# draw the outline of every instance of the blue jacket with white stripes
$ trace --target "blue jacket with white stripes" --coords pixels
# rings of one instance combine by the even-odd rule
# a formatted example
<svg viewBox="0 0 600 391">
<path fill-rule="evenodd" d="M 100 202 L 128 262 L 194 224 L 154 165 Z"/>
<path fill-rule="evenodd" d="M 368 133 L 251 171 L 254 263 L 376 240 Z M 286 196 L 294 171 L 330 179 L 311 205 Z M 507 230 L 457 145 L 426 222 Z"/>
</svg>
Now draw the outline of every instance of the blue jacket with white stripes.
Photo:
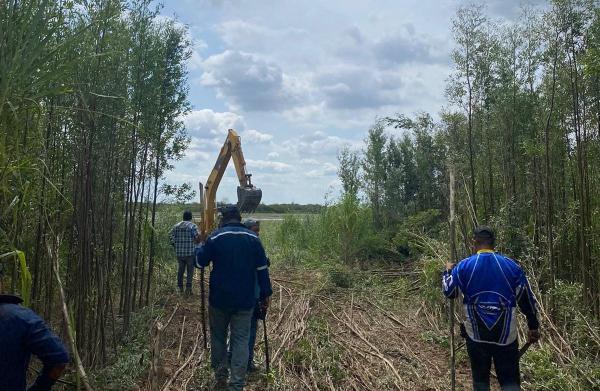
<svg viewBox="0 0 600 391">
<path fill-rule="evenodd" d="M 464 297 L 463 304 L 466 317 L 464 324 L 468 337 L 475 341 L 500 345 L 509 345 L 517 339 L 517 331 L 516 306 L 526 316 L 529 329 L 534 330 L 539 328 L 536 309 L 536 302 L 526 277 L 520 265 L 515 261 L 491 250 L 482 250 L 477 253 L 463 260 L 450 272 L 446 271 L 443 275 L 442 285 L 445 297 L 454 298 L 458 295 L 459 288 Z"/>
<path fill-rule="evenodd" d="M 213 266 L 210 276 L 209 304 L 217 308 L 237 310 L 252 309 L 256 303 L 255 287 L 258 282 L 260 300 L 272 295 L 272 290 L 265 251 L 259 238 L 254 232 L 246 228 L 243 224 L 233 223 L 224 226 L 212 232 L 204 244 L 196 249 L 196 267 L 207 267 L 211 261 Z"/>
</svg>

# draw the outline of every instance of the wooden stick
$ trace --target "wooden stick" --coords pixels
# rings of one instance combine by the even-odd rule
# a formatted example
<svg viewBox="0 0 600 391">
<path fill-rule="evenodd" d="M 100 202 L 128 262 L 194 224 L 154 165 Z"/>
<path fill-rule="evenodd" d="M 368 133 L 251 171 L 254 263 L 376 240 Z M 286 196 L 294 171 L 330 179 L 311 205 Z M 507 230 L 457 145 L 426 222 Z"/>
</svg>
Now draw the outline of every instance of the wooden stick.
<svg viewBox="0 0 600 391">
<path fill-rule="evenodd" d="M 52 264 L 52 268 L 58 285 L 61 302 L 61 306 L 63 317 L 67 327 L 66 330 L 76 367 L 77 371 L 86 391 L 93 391 L 93 389 L 90 385 L 84 368 L 78 352 L 69 313 L 65 297 L 62 281 L 59 274 L 58 251 L 60 241 L 56 237 L 56 251 L 53 251 L 50 245 L 48 245 L 48 251 L 51 255 L 54 261 Z"/>
<path fill-rule="evenodd" d="M 201 314 L 202 327 L 203 343 L 204 349 L 208 349 L 207 336 L 206 318 L 205 311 L 206 313 L 205 306 L 205 284 L 204 271 L 204 267 L 201 267 L 200 277 L 201 281 L 200 280 L 201 294 L 201 310 L 200 308 Z"/>
<path fill-rule="evenodd" d="M 449 178 L 450 182 L 449 187 L 449 199 L 450 205 L 449 224 L 450 236 L 449 234 L 450 244 L 450 257 L 455 263 L 457 258 L 456 254 L 455 235 L 455 194 L 454 186 L 455 188 L 454 167 L 450 163 L 449 170 Z M 450 360 L 451 390 L 454 391 L 456 388 L 456 374 L 455 351 L 455 336 L 454 330 L 455 326 L 454 311 L 455 303 L 454 299 L 450 298 L 449 303 L 450 338 Z"/>
<path fill-rule="evenodd" d="M 181 354 L 182 343 L 184 332 L 186 317 L 184 314 L 181 330 L 180 340 L 179 343 L 177 359 L 179 359 Z"/>
<path fill-rule="evenodd" d="M 177 311 L 179 307 L 179 303 L 177 303 L 174 309 L 167 322 L 163 327 L 163 328 L 167 328 L 173 319 L 175 314 Z"/>
<path fill-rule="evenodd" d="M 196 338 L 194 346 L 192 351 L 185 362 L 168 380 L 165 384 L 161 389 L 161 391 L 167 391 L 170 387 L 173 382 L 179 375 L 189 364 L 192 360 L 197 349 L 200 335 L 197 329 L 196 334 Z"/>
<path fill-rule="evenodd" d="M 160 321 L 156 321 L 152 330 L 153 344 L 150 363 L 150 370 L 149 374 L 150 378 L 150 391 L 157 391 L 159 388 L 158 379 L 161 366 L 160 357 L 161 349 L 162 331 L 165 329 Z"/>
</svg>

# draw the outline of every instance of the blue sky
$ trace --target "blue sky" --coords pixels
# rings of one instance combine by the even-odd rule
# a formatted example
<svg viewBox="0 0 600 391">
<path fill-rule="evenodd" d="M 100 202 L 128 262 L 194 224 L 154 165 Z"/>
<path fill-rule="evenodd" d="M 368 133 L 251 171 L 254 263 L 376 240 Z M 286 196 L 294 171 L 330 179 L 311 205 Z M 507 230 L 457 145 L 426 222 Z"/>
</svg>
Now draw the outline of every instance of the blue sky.
<svg viewBox="0 0 600 391">
<path fill-rule="evenodd" d="M 253 182 L 263 190 L 263 203 L 321 203 L 338 195 L 337 152 L 344 146 L 359 149 L 370 125 L 379 117 L 399 113 L 410 115 L 418 111 L 427 111 L 435 115 L 446 105 L 444 95 L 445 81 L 453 69 L 449 56 L 452 49 L 451 20 L 458 7 L 467 3 L 461 0 L 388 0 L 366 1 L 351 0 L 305 1 L 277 0 L 167 0 L 161 13 L 165 17 L 174 18 L 188 27 L 194 53 L 188 62 L 191 111 L 183 120 L 192 140 L 185 155 L 166 176 L 167 183 L 191 182 L 195 186 L 207 178 L 229 128 L 234 128 L 240 133 L 248 170 L 253 174 Z M 491 19 L 515 19 L 523 2 L 510 0 L 491 0 L 484 2 Z M 231 166 L 219 187 L 218 200 L 235 201 L 237 181 Z"/>
</svg>

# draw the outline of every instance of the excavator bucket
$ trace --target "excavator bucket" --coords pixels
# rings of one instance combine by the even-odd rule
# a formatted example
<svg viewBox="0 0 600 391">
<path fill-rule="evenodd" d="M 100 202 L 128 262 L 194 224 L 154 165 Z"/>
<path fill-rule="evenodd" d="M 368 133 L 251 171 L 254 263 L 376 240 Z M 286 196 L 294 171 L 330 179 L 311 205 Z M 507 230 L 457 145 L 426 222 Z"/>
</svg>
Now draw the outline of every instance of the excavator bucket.
<svg viewBox="0 0 600 391">
<path fill-rule="evenodd" d="M 237 186 L 238 203 L 237 204 L 240 212 L 245 213 L 249 213 L 254 212 L 259 205 L 262 197 L 262 190 L 253 186 L 251 187 L 245 187 Z"/>
</svg>

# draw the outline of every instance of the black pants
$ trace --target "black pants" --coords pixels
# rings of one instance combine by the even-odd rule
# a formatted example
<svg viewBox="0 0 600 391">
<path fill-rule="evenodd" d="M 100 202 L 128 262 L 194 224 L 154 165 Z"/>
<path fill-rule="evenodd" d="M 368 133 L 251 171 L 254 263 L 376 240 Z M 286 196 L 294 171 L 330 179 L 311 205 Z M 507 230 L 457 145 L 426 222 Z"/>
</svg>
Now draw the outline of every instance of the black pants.
<svg viewBox="0 0 600 391">
<path fill-rule="evenodd" d="M 515 391 L 520 390 L 520 382 L 519 359 L 518 345 L 517 341 L 505 346 L 476 342 L 467 337 L 466 342 L 467 349 L 471 364 L 474 391 L 490 391 L 490 375 L 492 360 L 493 360 L 496 373 L 498 380 L 503 391 Z"/>
<path fill-rule="evenodd" d="M 186 288 L 191 289 L 193 280 L 194 270 L 195 257 L 193 255 L 186 257 L 178 257 L 178 269 L 177 282 L 179 289 L 183 289 L 183 276 L 185 271 L 187 270 Z"/>
</svg>

